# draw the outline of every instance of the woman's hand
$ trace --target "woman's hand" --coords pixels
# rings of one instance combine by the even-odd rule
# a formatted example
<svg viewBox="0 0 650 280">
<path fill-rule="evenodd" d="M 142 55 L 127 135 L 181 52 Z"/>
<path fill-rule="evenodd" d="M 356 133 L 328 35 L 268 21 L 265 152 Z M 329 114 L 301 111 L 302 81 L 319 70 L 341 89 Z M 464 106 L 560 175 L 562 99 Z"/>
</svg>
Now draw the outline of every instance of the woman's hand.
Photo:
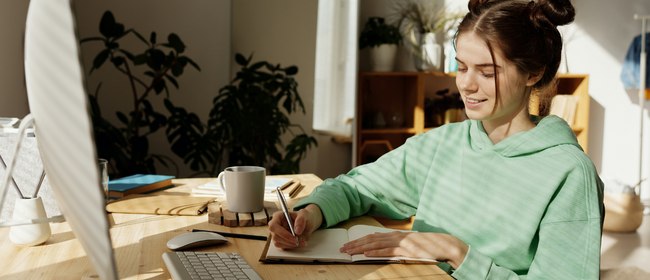
<svg viewBox="0 0 650 280">
<path fill-rule="evenodd" d="M 371 234 L 345 244 L 344 247 L 340 248 L 340 252 L 351 255 L 363 253 L 366 257 L 377 257 L 400 256 L 414 258 L 433 259 L 449 263 L 454 269 L 458 268 L 466 256 L 469 246 L 459 239 L 449 234 L 406 232 L 395 231 L 388 233 L 379 233 Z"/>
<path fill-rule="evenodd" d="M 286 219 L 282 211 L 275 212 L 269 224 L 269 229 L 271 232 L 273 240 L 275 246 L 282 249 L 292 249 L 298 247 L 303 247 L 307 245 L 307 241 L 311 235 L 311 233 L 321 226 L 323 218 L 321 210 L 316 204 L 311 204 L 306 207 L 296 212 L 290 212 L 290 216 L 293 222 L 294 231 L 299 239 L 299 246 L 296 245 L 296 239 L 291 233 Z"/>
</svg>

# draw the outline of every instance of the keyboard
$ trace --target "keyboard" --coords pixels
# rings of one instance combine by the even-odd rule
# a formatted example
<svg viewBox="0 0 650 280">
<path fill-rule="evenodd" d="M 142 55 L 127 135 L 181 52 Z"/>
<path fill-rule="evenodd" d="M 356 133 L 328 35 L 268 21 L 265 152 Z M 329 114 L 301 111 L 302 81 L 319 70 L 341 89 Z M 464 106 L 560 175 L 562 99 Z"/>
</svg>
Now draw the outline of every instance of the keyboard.
<svg viewBox="0 0 650 280">
<path fill-rule="evenodd" d="M 247 279 L 254 280 L 263 280 L 259 275 L 242 256 L 236 253 L 212 252 L 167 252 L 162 255 L 165 264 L 173 280 L 217 279 L 222 280 L 243 280 Z"/>
</svg>

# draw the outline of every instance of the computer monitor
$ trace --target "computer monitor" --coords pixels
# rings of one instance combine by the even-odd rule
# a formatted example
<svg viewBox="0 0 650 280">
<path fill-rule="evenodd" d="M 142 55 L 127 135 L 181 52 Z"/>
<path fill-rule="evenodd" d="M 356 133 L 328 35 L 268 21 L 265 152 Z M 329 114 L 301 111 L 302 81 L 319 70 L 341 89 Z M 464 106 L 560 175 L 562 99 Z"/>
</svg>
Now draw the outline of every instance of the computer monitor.
<svg viewBox="0 0 650 280">
<path fill-rule="evenodd" d="M 30 0 L 26 23 L 25 40 L 25 74 L 30 113 L 34 119 L 35 132 L 43 164 L 60 209 L 101 279 L 118 279 L 116 265 L 109 230 L 109 224 L 100 185 L 97 156 L 95 148 L 84 77 L 84 72 L 80 61 L 79 42 L 76 29 L 76 21 L 70 0 Z"/>
</svg>

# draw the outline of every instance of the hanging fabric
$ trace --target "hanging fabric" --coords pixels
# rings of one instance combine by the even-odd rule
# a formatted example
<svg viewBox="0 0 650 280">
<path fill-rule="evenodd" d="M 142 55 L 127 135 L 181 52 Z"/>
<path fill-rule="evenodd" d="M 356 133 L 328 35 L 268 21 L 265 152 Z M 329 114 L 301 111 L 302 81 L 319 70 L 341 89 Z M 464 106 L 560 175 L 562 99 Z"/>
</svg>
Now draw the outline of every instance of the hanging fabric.
<svg viewBox="0 0 650 280">
<path fill-rule="evenodd" d="M 624 85 L 625 89 L 639 89 L 640 85 L 640 75 L 641 71 L 640 66 L 641 44 L 641 34 L 635 37 L 630 45 L 624 61 L 620 78 Z M 646 53 L 650 48 L 650 33 L 646 33 Z M 646 71 L 646 81 L 650 81 L 650 71 Z M 650 56 L 646 57 L 647 64 L 645 65 L 650 65 Z M 646 82 L 646 88 L 650 88 L 650 83 Z"/>
</svg>

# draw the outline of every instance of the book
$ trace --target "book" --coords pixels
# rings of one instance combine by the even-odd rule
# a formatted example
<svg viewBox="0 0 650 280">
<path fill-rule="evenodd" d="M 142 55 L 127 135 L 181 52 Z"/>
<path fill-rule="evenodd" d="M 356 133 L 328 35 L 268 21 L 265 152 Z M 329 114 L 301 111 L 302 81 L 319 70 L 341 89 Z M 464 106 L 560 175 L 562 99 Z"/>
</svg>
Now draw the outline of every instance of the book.
<svg viewBox="0 0 650 280">
<path fill-rule="evenodd" d="M 305 247 L 301 247 L 290 250 L 285 250 L 275 247 L 270 237 L 267 241 L 266 247 L 262 254 L 260 261 L 270 263 L 275 263 L 282 262 L 286 263 L 307 262 L 348 263 L 361 263 L 365 262 L 390 263 L 420 262 L 433 263 L 440 263 L 436 260 L 401 257 L 367 257 L 362 254 L 352 255 L 345 253 L 340 253 L 339 250 L 344 244 L 373 233 L 385 233 L 399 230 L 365 225 L 355 225 L 348 229 L 340 228 L 319 229 L 313 232 Z M 410 231 L 400 230 L 406 232 L 416 232 Z"/>
<path fill-rule="evenodd" d="M 108 183 L 109 193 L 109 197 L 114 198 L 120 198 L 132 194 L 138 194 L 147 193 L 160 190 L 164 188 L 173 187 L 172 180 L 175 176 L 144 174 L 137 174 L 110 181 Z"/>
<path fill-rule="evenodd" d="M 549 115 L 555 115 L 562 118 L 570 125 L 574 125 L 577 106 L 578 105 L 579 97 L 577 96 L 566 94 L 557 94 L 552 100 Z"/>
<path fill-rule="evenodd" d="M 192 195 L 199 197 L 208 197 L 225 198 L 225 194 L 221 191 L 218 180 L 216 179 L 192 189 Z M 267 176 L 265 184 L 265 200 L 272 199 L 277 199 L 277 197 L 273 191 L 278 187 L 284 190 L 295 181 L 292 178 L 268 177 Z"/>
</svg>

